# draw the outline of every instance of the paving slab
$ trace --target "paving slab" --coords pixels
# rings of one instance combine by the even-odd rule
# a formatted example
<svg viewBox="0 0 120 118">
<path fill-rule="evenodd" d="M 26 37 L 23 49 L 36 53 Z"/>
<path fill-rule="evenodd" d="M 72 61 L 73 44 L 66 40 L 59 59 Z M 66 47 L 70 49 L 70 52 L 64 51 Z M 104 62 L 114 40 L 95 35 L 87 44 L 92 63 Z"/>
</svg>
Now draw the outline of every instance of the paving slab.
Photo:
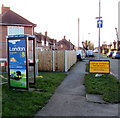
<svg viewBox="0 0 120 118">
<path fill-rule="evenodd" d="M 86 100 L 89 102 L 91 102 L 103 104 L 108 104 L 108 102 L 104 101 L 102 97 L 102 95 L 90 94 L 86 94 Z"/>
<path fill-rule="evenodd" d="M 98 101 L 102 102 L 100 101 L 101 100 L 96 98 L 98 97 L 92 96 L 87 95 L 87 97 L 89 100 L 93 99 L 97 101 L 95 102 L 88 102 L 86 98 L 86 95 L 84 84 L 84 77 L 86 73 L 85 70 L 85 63 L 86 65 L 87 61 L 81 61 L 83 62 L 78 62 L 68 73 L 68 75 L 58 88 L 56 90 L 54 94 L 44 108 L 40 110 L 35 114 L 35 118 L 37 117 L 44 116 L 109 116 L 118 116 L 118 108 L 119 104 L 100 104 L 96 102 Z"/>
</svg>

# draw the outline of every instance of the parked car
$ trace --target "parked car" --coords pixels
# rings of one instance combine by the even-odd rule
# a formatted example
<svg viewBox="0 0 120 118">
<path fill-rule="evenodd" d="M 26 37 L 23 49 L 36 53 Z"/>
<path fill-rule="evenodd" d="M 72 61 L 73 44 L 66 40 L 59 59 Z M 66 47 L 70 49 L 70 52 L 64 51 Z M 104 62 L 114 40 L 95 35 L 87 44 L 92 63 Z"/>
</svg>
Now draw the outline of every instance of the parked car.
<svg viewBox="0 0 120 118">
<path fill-rule="evenodd" d="M 86 56 L 85 51 L 81 50 L 77 50 L 76 52 L 77 58 L 77 60 L 81 61 L 81 60 L 85 59 Z"/>
<path fill-rule="evenodd" d="M 107 57 L 112 57 L 113 53 L 114 53 L 114 51 L 110 51 L 107 53 Z"/>
<path fill-rule="evenodd" d="M 113 59 L 120 59 L 120 51 L 114 51 L 113 55 L 112 56 Z"/>
<path fill-rule="evenodd" d="M 92 52 L 97 53 L 98 53 L 98 49 L 96 49 Z"/>
<path fill-rule="evenodd" d="M 94 56 L 93 51 L 94 50 L 87 50 L 86 52 L 86 56 L 89 57 L 93 57 Z"/>
</svg>

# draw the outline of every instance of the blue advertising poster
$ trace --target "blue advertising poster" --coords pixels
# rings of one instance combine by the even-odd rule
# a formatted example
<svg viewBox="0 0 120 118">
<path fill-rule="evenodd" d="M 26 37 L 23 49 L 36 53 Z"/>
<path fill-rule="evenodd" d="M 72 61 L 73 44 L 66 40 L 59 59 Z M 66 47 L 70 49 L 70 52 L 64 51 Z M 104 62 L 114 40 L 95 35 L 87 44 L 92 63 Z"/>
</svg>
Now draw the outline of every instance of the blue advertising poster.
<svg viewBox="0 0 120 118">
<path fill-rule="evenodd" d="M 10 68 L 18 68 L 25 69 L 26 67 L 26 45 L 25 40 L 21 39 L 23 40 L 10 40 L 8 41 L 9 45 L 9 61 L 10 63 L 9 62 Z"/>
<path fill-rule="evenodd" d="M 11 87 L 15 87 L 26 88 L 27 86 L 26 67 L 26 40 L 24 39 L 16 39 L 12 40 L 8 40 L 8 47 L 9 63 L 9 72 L 10 76 L 9 74 L 10 78 L 9 76 L 10 80 L 10 85 Z"/>
</svg>

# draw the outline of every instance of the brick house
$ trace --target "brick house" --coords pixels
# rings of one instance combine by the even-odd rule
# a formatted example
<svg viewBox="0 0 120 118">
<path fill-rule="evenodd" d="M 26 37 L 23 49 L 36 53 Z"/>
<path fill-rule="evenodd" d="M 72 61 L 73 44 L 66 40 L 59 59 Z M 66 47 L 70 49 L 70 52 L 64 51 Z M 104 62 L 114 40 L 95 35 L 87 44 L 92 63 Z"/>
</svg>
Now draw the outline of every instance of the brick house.
<svg viewBox="0 0 120 118">
<path fill-rule="evenodd" d="M 41 51 L 46 50 L 57 50 L 56 42 L 58 42 L 54 39 L 51 39 L 51 38 L 47 36 L 47 32 L 46 31 L 44 36 L 42 33 L 34 33 L 34 34 L 36 37 L 37 45 L 38 47 Z"/>
<path fill-rule="evenodd" d="M 6 36 L 10 35 L 23 34 L 28 34 L 33 35 L 34 33 L 34 29 L 36 26 L 37 25 L 24 18 L 18 14 L 11 10 L 10 11 L 10 7 L 6 7 L 3 5 L 2 5 L 0 17 L 0 52 L 3 52 L 1 56 L 0 54 L 0 58 L 3 57 L 1 58 L 6 58 L 7 54 L 6 56 Z"/>
<path fill-rule="evenodd" d="M 58 50 L 75 50 L 75 46 L 69 41 L 71 40 L 67 41 L 65 35 L 64 38 L 58 42 L 57 41 L 57 46 Z"/>
</svg>

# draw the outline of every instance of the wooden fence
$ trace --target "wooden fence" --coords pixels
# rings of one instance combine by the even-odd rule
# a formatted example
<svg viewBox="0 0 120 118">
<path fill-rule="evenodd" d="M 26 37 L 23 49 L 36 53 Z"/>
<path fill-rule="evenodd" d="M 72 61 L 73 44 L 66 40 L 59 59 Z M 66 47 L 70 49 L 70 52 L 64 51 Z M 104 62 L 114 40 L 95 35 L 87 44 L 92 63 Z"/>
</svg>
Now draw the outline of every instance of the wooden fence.
<svg viewBox="0 0 120 118">
<path fill-rule="evenodd" d="M 51 71 L 56 72 L 54 71 L 63 72 L 67 72 L 73 64 L 75 64 L 77 59 L 76 58 L 76 52 L 74 51 L 42 51 L 38 50 L 38 61 L 39 59 L 38 64 L 38 70 L 41 71 Z"/>
</svg>

